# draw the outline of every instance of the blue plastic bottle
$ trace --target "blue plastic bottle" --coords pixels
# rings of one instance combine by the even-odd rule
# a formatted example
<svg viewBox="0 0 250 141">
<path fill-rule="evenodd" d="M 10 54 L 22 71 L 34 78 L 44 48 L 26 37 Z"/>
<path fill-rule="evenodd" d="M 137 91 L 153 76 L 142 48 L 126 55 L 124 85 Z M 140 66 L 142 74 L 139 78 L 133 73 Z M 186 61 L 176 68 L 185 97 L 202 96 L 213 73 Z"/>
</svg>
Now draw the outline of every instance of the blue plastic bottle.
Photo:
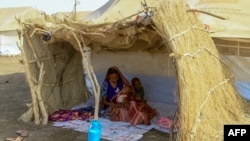
<svg viewBox="0 0 250 141">
<path fill-rule="evenodd" d="M 102 128 L 100 122 L 97 120 L 93 120 L 92 119 L 91 124 L 88 130 L 88 141 L 100 141 L 101 139 L 101 134 Z"/>
</svg>

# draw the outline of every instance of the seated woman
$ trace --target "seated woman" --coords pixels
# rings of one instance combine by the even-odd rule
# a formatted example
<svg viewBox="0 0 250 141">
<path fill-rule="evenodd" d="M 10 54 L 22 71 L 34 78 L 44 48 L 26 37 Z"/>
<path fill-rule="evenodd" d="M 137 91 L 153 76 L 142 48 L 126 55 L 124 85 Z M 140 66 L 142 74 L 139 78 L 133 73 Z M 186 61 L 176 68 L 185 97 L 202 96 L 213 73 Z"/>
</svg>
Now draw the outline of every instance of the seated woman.
<svg viewBox="0 0 250 141">
<path fill-rule="evenodd" d="M 153 112 L 147 110 L 145 104 L 138 104 L 137 108 L 137 103 L 135 99 L 134 91 L 132 87 L 124 76 L 117 67 L 110 67 L 107 72 L 103 83 L 101 87 L 101 109 L 107 112 L 109 111 L 111 115 L 110 119 L 114 121 L 122 121 L 129 122 L 133 125 L 142 124 L 150 124 L 150 119 L 153 117 L 147 112 Z M 127 100 L 122 100 L 117 96 L 124 94 L 125 89 L 128 92 L 125 92 L 127 96 L 126 97 Z M 121 91 L 123 88 L 124 87 L 124 91 Z"/>
<path fill-rule="evenodd" d="M 117 67 L 113 67 L 115 66 L 111 67 L 110 67 L 107 72 L 103 83 L 101 87 L 101 109 L 107 111 L 108 111 L 108 108 L 116 109 L 116 111 L 118 111 L 123 115 L 128 115 L 128 110 L 121 107 L 121 104 L 118 104 L 116 101 L 116 96 L 122 89 L 124 85 L 130 86 L 128 81 L 127 80 Z M 128 121 L 128 119 L 126 117 L 125 119 L 122 117 L 120 118 L 114 115 L 111 115 L 111 120 L 124 121 Z"/>
</svg>

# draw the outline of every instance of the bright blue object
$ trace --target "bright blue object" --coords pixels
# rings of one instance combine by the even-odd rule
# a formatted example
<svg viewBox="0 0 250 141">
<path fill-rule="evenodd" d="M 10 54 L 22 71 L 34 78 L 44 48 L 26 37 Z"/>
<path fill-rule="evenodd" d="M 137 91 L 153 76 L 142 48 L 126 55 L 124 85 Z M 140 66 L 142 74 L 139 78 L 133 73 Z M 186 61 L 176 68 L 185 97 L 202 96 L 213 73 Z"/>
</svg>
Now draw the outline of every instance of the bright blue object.
<svg viewBox="0 0 250 141">
<path fill-rule="evenodd" d="M 239 92 L 243 98 L 244 98 L 248 101 L 250 101 L 250 82 L 236 81 L 235 83 L 237 87 Z"/>
<path fill-rule="evenodd" d="M 88 141 L 100 141 L 101 137 L 102 126 L 101 125 L 99 121 L 97 120 L 93 120 L 92 119 L 91 124 L 88 130 Z"/>
</svg>

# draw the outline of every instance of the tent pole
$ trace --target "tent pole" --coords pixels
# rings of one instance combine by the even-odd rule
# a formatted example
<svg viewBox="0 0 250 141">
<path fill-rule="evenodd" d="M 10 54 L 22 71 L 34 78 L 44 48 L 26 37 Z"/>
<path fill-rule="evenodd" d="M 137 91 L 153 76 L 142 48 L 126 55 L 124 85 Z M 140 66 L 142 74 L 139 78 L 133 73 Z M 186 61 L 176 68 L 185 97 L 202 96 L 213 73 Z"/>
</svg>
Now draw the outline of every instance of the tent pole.
<svg viewBox="0 0 250 141">
<path fill-rule="evenodd" d="M 92 84 L 95 97 L 95 108 L 94 119 L 97 120 L 98 120 L 99 103 L 100 91 L 100 87 L 98 83 L 95 75 L 93 69 L 92 65 L 88 63 L 85 57 L 85 52 L 84 54 L 82 46 L 81 44 L 75 33 L 74 32 L 72 33 L 77 42 L 78 46 L 79 46 L 82 57 L 82 61 L 85 63 L 83 65 L 87 66 L 85 67 L 87 71 L 87 73 L 90 77 L 91 84 Z M 84 47 L 86 47 L 86 46 L 83 41 Z"/>
<path fill-rule="evenodd" d="M 39 75 L 38 84 L 37 91 L 36 91 L 38 103 L 40 108 L 41 113 L 43 117 L 43 121 L 42 123 L 43 125 L 47 125 L 48 121 L 48 114 L 43 101 L 41 94 L 41 89 L 42 85 L 45 72 L 43 69 L 43 65 L 44 66 L 42 62 Z"/>
</svg>

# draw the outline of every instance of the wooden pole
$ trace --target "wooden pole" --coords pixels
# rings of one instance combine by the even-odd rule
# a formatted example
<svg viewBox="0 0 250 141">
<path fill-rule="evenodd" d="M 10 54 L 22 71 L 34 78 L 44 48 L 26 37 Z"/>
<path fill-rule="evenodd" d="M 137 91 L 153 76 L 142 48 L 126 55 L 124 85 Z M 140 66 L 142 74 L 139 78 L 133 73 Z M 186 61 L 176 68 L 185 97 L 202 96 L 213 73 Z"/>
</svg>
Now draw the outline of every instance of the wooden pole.
<svg viewBox="0 0 250 141">
<path fill-rule="evenodd" d="M 94 119 L 97 120 L 98 120 L 99 103 L 100 92 L 100 88 L 99 83 L 98 83 L 94 72 L 93 69 L 92 65 L 88 63 L 88 62 L 85 57 L 85 55 L 83 51 L 83 49 L 80 42 L 77 37 L 75 33 L 72 33 L 77 42 L 80 49 L 80 51 L 82 56 L 82 60 L 84 64 L 82 64 L 87 66 L 85 67 L 87 71 L 87 73 L 90 77 L 91 84 L 92 84 L 95 97 L 95 108 Z"/>
<path fill-rule="evenodd" d="M 32 51 L 35 59 L 36 61 L 36 63 L 39 69 L 41 68 L 41 65 L 39 61 L 35 52 L 35 50 L 29 36 L 28 37 L 27 33 L 24 33 L 25 36 L 30 48 L 31 48 Z"/>
<path fill-rule="evenodd" d="M 94 79 L 94 83 L 96 88 L 95 99 L 95 108 L 94 119 L 98 120 L 98 116 L 99 106 L 100 92 L 100 87 L 95 74 L 93 70 L 93 69 L 92 65 L 89 65 L 89 66 L 91 73 L 91 78 Z"/>
<path fill-rule="evenodd" d="M 30 85 L 31 92 L 32 102 L 32 106 L 34 117 L 34 121 L 36 125 L 39 125 L 40 123 L 40 119 L 38 118 L 40 118 L 38 105 L 37 100 L 36 92 L 35 90 L 35 86 L 31 78 L 31 74 L 28 67 L 28 63 L 27 62 L 25 63 L 26 67 L 27 79 Z M 36 60 L 37 66 L 40 68 L 41 65 L 40 64 L 35 53 L 34 49 L 29 37 L 28 37 L 27 33 L 24 33 L 25 36 L 30 48 L 31 48 L 34 56 Z"/>
<path fill-rule="evenodd" d="M 34 121 L 36 125 L 39 125 L 40 123 L 40 118 L 39 109 L 37 101 L 36 90 L 35 92 L 35 87 L 31 81 L 29 76 L 28 79 L 30 82 L 31 89 L 32 103 L 32 107 L 34 115 Z"/>
<path fill-rule="evenodd" d="M 44 76 L 45 72 L 43 69 L 43 65 L 44 66 L 42 62 L 41 66 L 39 76 L 38 86 L 36 91 L 38 102 L 42 116 L 43 116 L 43 120 L 42 124 L 45 125 L 47 125 L 48 121 L 48 116 L 47 111 L 44 104 L 41 94 L 41 89 Z"/>
<path fill-rule="evenodd" d="M 40 123 L 40 117 L 38 104 L 37 99 L 38 101 L 36 93 L 36 85 L 35 87 L 33 80 L 32 82 L 31 72 L 30 72 L 28 67 L 28 63 L 27 62 L 25 63 L 26 67 L 27 79 L 30 85 L 31 92 L 32 102 L 32 108 L 34 116 L 34 123 L 37 125 L 41 124 Z M 26 39 L 29 45 L 29 46 L 31 49 L 37 64 L 38 68 L 41 68 L 41 65 L 36 55 L 34 48 L 30 39 L 28 35 L 26 34 L 28 33 L 24 33 Z M 29 111 L 28 113 L 30 113 Z M 22 46 L 23 48 L 23 45 Z"/>
</svg>

